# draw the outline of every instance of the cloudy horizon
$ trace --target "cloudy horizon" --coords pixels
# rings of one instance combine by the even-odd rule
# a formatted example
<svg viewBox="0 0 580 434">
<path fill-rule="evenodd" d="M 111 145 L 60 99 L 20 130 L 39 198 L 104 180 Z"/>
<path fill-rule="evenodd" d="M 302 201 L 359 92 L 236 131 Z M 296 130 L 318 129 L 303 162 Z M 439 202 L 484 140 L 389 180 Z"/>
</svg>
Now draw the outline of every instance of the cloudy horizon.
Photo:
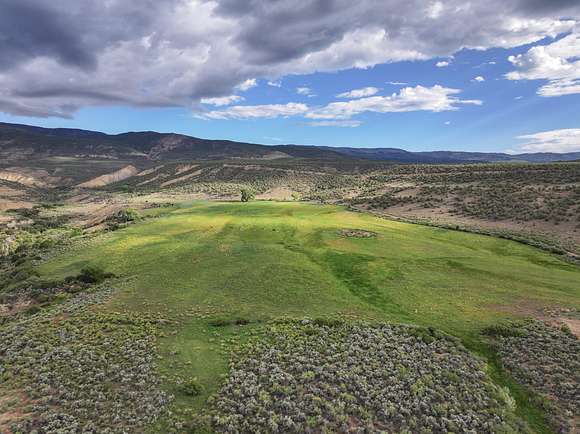
<svg viewBox="0 0 580 434">
<path fill-rule="evenodd" d="M 573 0 L 440 1 L 314 0 L 299 2 L 256 0 L 242 2 L 231 0 L 108 1 L 68 0 L 0 0 L 0 121 L 101 130 L 107 132 L 150 129 L 179 132 L 195 136 L 267 143 L 287 143 L 371 147 L 397 147 L 412 150 L 439 150 L 534 152 L 580 152 L 580 4 Z"/>
</svg>

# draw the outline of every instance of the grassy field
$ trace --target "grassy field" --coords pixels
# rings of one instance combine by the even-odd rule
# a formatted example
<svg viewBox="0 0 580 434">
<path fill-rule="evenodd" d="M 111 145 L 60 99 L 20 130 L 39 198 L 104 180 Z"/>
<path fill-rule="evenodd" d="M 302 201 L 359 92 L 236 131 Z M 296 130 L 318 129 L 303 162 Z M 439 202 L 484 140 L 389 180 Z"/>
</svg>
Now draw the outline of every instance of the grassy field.
<svg viewBox="0 0 580 434">
<path fill-rule="evenodd" d="M 255 202 L 246 204 L 197 202 L 176 208 L 153 210 L 157 218 L 96 238 L 89 244 L 65 252 L 44 263 L 39 270 L 43 277 L 56 279 L 75 274 L 86 265 L 99 265 L 118 276 L 119 292 L 106 309 L 159 312 L 176 320 L 176 325 L 161 341 L 161 366 L 167 376 L 197 377 L 206 390 L 195 398 L 177 395 L 177 406 L 200 408 L 209 394 L 216 390 L 227 367 L 227 359 L 222 349 L 224 340 L 251 331 L 253 325 L 216 327 L 216 320 L 253 322 L 284 316 L 300 318 L 339 315 L 433 326 L 460 337 L 467 346 L 483 355 L 488 351 L 478 335 L 482 328 L 507 316 L 516 315 L 526 309 L 563 306 L 580 308 L 580 269 L 536 249 L 502 239 L 384 220 L 368 215 L 348 212 L 339 207 L 294 203 Z M 346 237 L 342 229 L 358 229 L 377 233 L 373 238 Z M 524 415 L 534 424 L 541 416 L 523 406 Z M 519 401 L 526 397 L 510 385 Z M 506 383 L 510 381 L 496 374 L 497 381 Z"/>
</svg>

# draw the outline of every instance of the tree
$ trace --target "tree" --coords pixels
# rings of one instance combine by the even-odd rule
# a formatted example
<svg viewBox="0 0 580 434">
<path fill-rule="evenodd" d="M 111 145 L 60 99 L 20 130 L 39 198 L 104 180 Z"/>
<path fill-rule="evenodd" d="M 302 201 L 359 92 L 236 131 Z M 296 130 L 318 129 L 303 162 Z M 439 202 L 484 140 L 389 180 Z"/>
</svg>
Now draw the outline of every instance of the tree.
<svg viewBox="0 0 580 434">
<path fill-rule="evenodd" d="M 121 223 L 132 222 L 141 220 L 141 216 L 139 212 L 135 209 L 131 208 L 126 208 L 128 209 L 120 210 L 116 215 L 116 219 Z"/>
<path fill-rule="evenodd" d="M 119 211 L 112 215 L 107 218 L 107 229 L 113 231 L 121 228 L 126 226 L 130 224 L 141 220 L 142 218 L 141 214 L 136 210 L 132 208 L 128 208 Z"/>
<path fill-rule="evenodd" d="M 242 189 L 241 190 L 241 201 L 244 202 L 248 202 L 254 199 L 256 197 L 255 196 L 254 192 L 248 189 L 244 188 Z"/>
</svg>

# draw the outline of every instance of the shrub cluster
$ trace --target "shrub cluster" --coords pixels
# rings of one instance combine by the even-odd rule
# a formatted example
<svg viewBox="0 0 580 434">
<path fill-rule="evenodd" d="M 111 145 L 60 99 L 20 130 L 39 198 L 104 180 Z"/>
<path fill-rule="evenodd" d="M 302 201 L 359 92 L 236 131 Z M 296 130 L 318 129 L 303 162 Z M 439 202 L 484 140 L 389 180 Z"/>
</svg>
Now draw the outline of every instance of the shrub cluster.
<svg viewBox="0 0 580 434">
<path fill-rule="evenodd" d="M 346 201 L 353 205 L 364 205 L 372 209 L 383 209 L 406 205 L 417 205 L 425 208 L 442 209 L 451 214 L 466 217 L 473 217 L 491 221 L 509 220 L 518 222 L 543 221 L 556 225 L 563 223 L 574 224 L 580 229 L 580 187 L 578 181 L 580 174 L 580 163 L 567 163 L 565 164 L 534 164 L 512 165 L 508 164 L 430 165 L 398 165 L 378 171 L 369 176 L 354 178 L 351 190 L 358 190 L 358 194 Z"/>
<path fill-rule="evenodd" d="M 513 417 L 513 400 L 506 391 L 492 384 L 486 375 L 484 364 L 472 356 L 454 339 L 435 331 L 404 326 L 358 323 L 305 321 L 275 323 L 264 337 L 251 343 L 234 357 L 229 378 L 217 396 L 211 401 L 214 410 L 211 419 L 212 429 L 218 432 L 388 432 L 411 433 L 505 433 L 526 432 L 525 426 Z"/>
<path fill-rule="evenodd" d="M 71 278 L 74 280 L 85 283 L 91 284 L 95 284 L 102 283 L 106 279 L 114 276 L 113 274 L 105 271 L 102 267 L 93 265 L 82 268 L 78 276 Z"/>
<path fill-rule="evenodd" d="M 155 335 L 157 319 L 133 314 L 97 313 L 85 308 L 105 299 L 109 291 L 80 294 L 71 301 L 0 328 L 0 381 L 13 390 L 23 390 L 31 403 L 28 408 L 22 409 L 23 419 L 13 422 L 12 432 L 61 433 L 107 433 L 140 432 L 161 414 L 170 397 L 160 390 L 154 362 Z"/>
<path fill-rule="evenodd" d="M 24 213 L 34 218 L 27 221 L 27 224 L 15 227 L 0 229 L 0 291 L 5 288 L 34 278 L 38 275 L 34 267 L 35 262 L 57 247 L 62 247 L 68 244 L 72 238 L 82 234 L 79 229 L 64 226 L 65 220 L 56 217 L 50 218 L 39 215 L 39 208 L 34 208 Z"/>
<path fill-rule="evenodd" d="M 512 330 L 511 333 L 496 333 L 496 344 L 502 363 L 512 374 L 516 380 L 530 387 L 544 398 L 543 403 L 550 414 L 556 430 L 561 433 L 572 432 L 573 418 L 580 416 L 580 341 L 567 330 L 549 326 L 540 321 L 530 319 L 525 321 L 513 322 L 501 326 L 500 330 Z"/>
<path fill-rule="evenodd" d="M 203 387 L 196 377 L 188 379 L 181 384 L 181 390 L 185 395 L 190 396 L 198 396 L 203 391 Z"/>
<path fill-rule="evenodd" d="M 37 278 L 29 279 L 20 285 L 4 291 L 0 291 L 0 305 L 2 305 L 2 311 L 0 311 L 0 324 L 17 319 L 22 313 L 29 314 L 37 313 L 42 308 L 47 308 L 53 301 L 62 301 L 68 298 L 73 294 L 88 290 L 93 285 L 103 283 L 105 279 L 113 277 L 113 274 L 107 272 L 99 266 L 87 266 L 77 275 L 69 276 L 65 279 L 61 281 L 43 280 Z"/>
</svg>

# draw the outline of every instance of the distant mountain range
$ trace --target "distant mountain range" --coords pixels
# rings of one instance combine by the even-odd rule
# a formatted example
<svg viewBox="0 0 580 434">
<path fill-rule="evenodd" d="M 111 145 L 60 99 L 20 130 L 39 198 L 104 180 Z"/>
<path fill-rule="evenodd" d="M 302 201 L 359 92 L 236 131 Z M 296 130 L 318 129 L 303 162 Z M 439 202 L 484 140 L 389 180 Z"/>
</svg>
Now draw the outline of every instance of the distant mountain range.
<svg viewBox="0 0 580 434">
<path fill-rule="evenodd" d="M 517 154 L 495 153 L 452 151 L 435 151 L 413 152 L 395 148 L 331 148 L 342 154 L 357 158 L 362 158 L 376 160 L 385 160 L 409 163 L 451 163 L 484 162 L 526 162 L 539 163 L 561 161 L 574 161 L 580 159 L 580 152 L 564 153 L 529 153 Z"/>
<path fill-rule="evenodd" d="M 363 148 L 285 145 L 272 146 L 223 140 L 209 140 L 179 134 L 150 132 L 131 132 L 113 135 L 87 130 L 60 128 L 52 129 L 18 124 L 0 123 L 0 159 L 9 160 L 36 159 L 50 157 L 84 157 L 122 159 L 141 159 L 166 161 L 190 159 L 207 159 L 211 160 L 234 159 L 271 159 L 294 158 L 329 159 L 359 159 L 405 163 L 459 163 L 482 162 L 547 162 L 580 160 L 580 152 L 568 153 L 538 153 L 516 154 L 444 151 L 420 152 L 412 152 L 396 148 Z"/>
</svg>

